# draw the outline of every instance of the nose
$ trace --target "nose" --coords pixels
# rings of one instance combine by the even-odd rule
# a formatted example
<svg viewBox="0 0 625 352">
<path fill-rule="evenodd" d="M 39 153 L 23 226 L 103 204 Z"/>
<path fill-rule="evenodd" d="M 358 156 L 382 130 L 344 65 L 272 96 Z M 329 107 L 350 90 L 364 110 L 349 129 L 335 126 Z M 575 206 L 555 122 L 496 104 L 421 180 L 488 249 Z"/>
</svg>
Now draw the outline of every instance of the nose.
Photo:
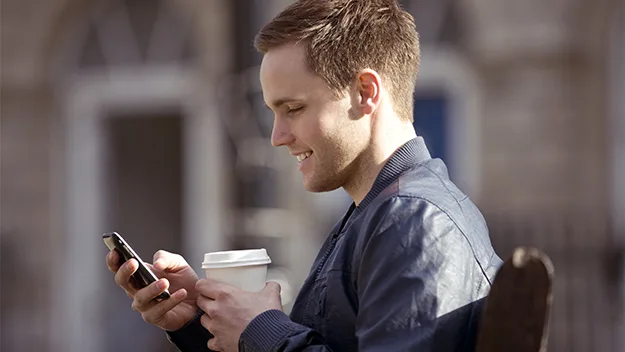
<svg viewBox="0 0 625 352">
<path fill-rule="evenodd" d="M 271 140 L 272 146 L 276 147 L 283 146 L 287 146 L 291 144 L 295 141 L 295 138 L 291 131 L 290 126 L 287 122 L 277 116 L 274 120 L 272 133 Z"/>
</svg>

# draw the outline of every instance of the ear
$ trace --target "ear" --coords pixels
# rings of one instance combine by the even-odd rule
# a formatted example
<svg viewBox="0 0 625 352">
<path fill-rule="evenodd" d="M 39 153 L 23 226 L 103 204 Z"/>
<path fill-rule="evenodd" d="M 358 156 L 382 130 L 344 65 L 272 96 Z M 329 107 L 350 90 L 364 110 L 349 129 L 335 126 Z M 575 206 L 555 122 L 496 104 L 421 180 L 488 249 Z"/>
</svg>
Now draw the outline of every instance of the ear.
<svg viewBox="0 0 625 352">
<path fill-rule="evenodd" d="M 358 103 L 360 111 L 364 115 L 372 115 L 377 109 L 381 100 L 381 87 L 382 83 L 381 78 L 378 73 L 370 69 L 365 69 L 358 73 L 356 80 L 356 90 L 358 94 Z"/>
</svg>

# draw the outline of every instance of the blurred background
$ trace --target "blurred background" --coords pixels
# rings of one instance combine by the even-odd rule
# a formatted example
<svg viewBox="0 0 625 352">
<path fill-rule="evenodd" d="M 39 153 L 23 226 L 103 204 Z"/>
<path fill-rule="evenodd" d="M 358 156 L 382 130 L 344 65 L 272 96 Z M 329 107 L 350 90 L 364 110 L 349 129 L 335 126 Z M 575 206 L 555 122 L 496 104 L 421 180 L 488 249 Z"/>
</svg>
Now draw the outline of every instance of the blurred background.
<svg viewBox="0 0 625 352">
<path fill-rule="evenodd" d="M 269 275 L 284 284 L 286 310 L 307 274 L 322 239 L 351 203 L 343 190 L 322 194 L 305 193 L 294 159 L 284 150 L 270 147 L 271 115 L 263 106 L 258 77 L 260 57 L 251 44 L 257 30 L 290 2 L 285 0 L 1 0 L 1 15 L 1 346 L 1 351 L 174 351 L 162 332 L 144 323 L 106 268 L 102 232 L 119 231 L 148 261 L 158 248 L 183 254 L 199 274 L 203 253 L 217 250 L 266 247 L 273 260 Z M 625 351 L 623 243 L 625 234 L 625 0 L 512 1 L 508 0 L 407 0 L 401 2 L 414 16 L 422 41 L 422 66 L 415 96 L 415 126 L 435 156 L 446 160 L 453 180 L 476 202 L 487 218 L 495 248 L 504 260 L 517 245 L 534 245 L 549 254 L 556 268 L 549 351 Z"/>
</svg>

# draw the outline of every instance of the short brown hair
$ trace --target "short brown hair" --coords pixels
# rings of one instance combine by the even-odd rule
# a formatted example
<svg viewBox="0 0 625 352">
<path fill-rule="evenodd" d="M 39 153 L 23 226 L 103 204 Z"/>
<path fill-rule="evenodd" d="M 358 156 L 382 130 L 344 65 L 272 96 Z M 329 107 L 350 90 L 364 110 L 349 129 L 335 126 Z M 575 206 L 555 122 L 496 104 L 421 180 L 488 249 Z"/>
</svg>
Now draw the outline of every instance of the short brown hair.
<svg viewBox="0 0 625 352">
<path fill-rule="evenodd" d="M 310 70 L 324 79 L 332 91 L 339 95 L 352 84 L 358 71 L 368 68 L 374 70 L 390 83 L 389 90 L 396 113 L 403 119 L 413 121 L 413 97 L 420 60 L 420 51 L 419 40 L 413 17 L 399 6 L 396 0 L 298 0 L 281 12 L 257 34 L 254 45 L 258 51 L 265 53 L 278 46 L 292 42 L 306 42 L 307 64 Z"/>
</svg>

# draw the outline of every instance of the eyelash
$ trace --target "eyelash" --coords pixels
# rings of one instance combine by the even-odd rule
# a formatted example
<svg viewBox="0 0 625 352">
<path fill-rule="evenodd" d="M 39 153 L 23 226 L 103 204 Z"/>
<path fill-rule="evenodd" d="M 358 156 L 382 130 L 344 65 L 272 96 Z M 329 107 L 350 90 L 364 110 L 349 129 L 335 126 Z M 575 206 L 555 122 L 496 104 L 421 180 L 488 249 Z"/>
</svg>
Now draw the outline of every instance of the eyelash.
<svg viewBox="0 0 625 352">
<path fill-rule="evenodd" d="M 292 114 L 298 113 L 299 112 L 303 110 L 305 108 L 303 107 L 296 107 L 298 108 L 288 109 L 287 113 L 291 115 Z"/>
</svg>

